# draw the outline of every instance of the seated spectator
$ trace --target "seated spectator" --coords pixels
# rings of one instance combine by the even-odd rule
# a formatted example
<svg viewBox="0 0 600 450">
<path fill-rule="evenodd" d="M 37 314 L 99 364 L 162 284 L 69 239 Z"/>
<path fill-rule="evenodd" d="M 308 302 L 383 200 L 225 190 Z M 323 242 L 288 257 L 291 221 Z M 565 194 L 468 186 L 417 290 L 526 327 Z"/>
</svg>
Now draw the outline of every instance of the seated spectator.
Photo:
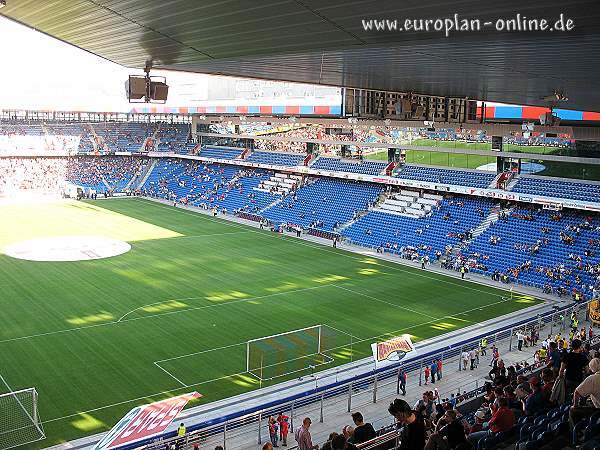
<svg viewBox="0 0 600 450">
<path fill-rule="evenodd" d="M 412 410 L 407 402 L 401 399 L 395 399 L 389 406 L 388 411 L 397 421 L 398 425 L 402 427 L 400 435 L 400 445 L 397 450 L 423 450 L 425 446 L 426 432 L 423 417 L 416 411 Z"/>
<path fill-rule="evenodd" d="M 480 440 L 493 434 L 510 430 L 515 425 L 515 416 L 512 410 L 508 408 L 508 403 L 506 398 L 500 398 L 498 404 L 499 408 L 492 414 L 492 417 L 487 424 L 487 428 L 479 432 L 472 433 L 468 437 L 469 442 L 473 445 L 476 446 Z"/>
<path fill-rule="evenodd" d="M 465 444 L 467 440 L 464 427 L 460 420 L 457 419 L 457 414 L 455 410 L 448 410 L 439 420 L 436 426 L 436 430 L 429 438 L 425 447 L 425 450 L 445 449 L 453 449 L 461 445 Z"/>
<path fill-rule="evenodd" d="M 531 389 L 531 394 L 527 398 L 524 404 L 524 412 L 526 416 L 534 417 L 543 412 L 547 410 L 548 405 L 541 389 L 541 384 L 539 378 L 535 377 L 531 377 L 529 380 L 529 384 Z"/>
<path fill-rule="evenodd" d="M 589 368 L 592 374 L 585 378 L 582 382 L 575 390 L 573 397 L 573 405 L 570 409 L 569 416 L 572 427 L 581 419 L 589 417 L 600 410 L 600 359 L 594 358 L 589 363 Z M 580 401 L 589 396 L 589 400 L 585 405 L 580 405 Z"/>
<path fill-rule="evenodd" d="M 331 432 L 329 436 L 327 442 L 326 442 L 322 445 L 321 450 L 332 450 L 332 442 L 334 438 L 338 436 L 338 433 L 334 432 Z"/>
<path fill-rule="evenodd" d="M 336 435 L 331 441 L 331 449 L 334 450 L 357 450 L 357 447 L 353 444 L 349 442 L 347 442 L 346 438 L 342 435 Z"/>
<path fill-rule="evenodd" d="M 368 441 L 376 437 L 376 433 L 371 423 L 365 423 L 362 415 L 359 411 L 352 414 L 352 418 L 355 425 L 353 438 L 352 443 L 356 444 L 360 444 L 364 442 Z"/>
</svg>

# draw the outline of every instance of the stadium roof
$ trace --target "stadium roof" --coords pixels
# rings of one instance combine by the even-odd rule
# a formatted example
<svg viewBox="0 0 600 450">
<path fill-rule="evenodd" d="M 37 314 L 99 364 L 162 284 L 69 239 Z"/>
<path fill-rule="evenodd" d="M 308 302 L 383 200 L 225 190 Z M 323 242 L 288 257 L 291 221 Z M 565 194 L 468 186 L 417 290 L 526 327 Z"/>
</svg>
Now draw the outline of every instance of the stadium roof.
<svg viewBox="0 0 600 450">
<path fill-rule="evenodd" d="M 125 66 L 142 68 L 150 58 L 158 68 L 228 75 L 452 96 L 511 103 L 548 106 L 548 101 L 543 99 L 557 90 L 565 93 L 570 100 L 559 105 L 563 108 L 600 111 L 600 3 L 596 0 L 542 0 L 493 2 L 477 0 L 385 0 L 363 1 L 339 0 L 229 0 L 7 0 L 7 6 L 0 10 L 1 14 Z M 456 12 L 460 18 L 479 19 L 485 32 L 451 32 L 448 38 L 442 32 L 377 32 L 364 30 L 361 19 L 417 19 L 452 18 Z M 570 32 L 498 32 L 483 24 L 516 17 L 517 12 L 528 18 L 547 19 L 552 25 L 562 12 L 576 27 Z"/>
</svg>

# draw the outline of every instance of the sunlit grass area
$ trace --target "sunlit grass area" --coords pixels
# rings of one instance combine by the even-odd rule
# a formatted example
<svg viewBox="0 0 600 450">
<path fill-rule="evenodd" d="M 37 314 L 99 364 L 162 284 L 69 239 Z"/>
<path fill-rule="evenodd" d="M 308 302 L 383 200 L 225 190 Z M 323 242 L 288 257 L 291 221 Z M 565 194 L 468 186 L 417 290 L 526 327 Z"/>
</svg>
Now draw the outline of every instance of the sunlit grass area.
<svg viewBox="0 0 600 450">
<path fill-rule="evenodd" d="M 39 447 L 106 430 L 133 406 L 195 389 L 202 393 L 204 403 L 258 388 L 257 380 L 246 372 L 246 340 L 322 324 L 354 337 L 352 344 L 334 345 L 328 355 L 334 360 L 323 368 L 369 356 L 372 341 L 408 332 L 418 341 L 536 304 L 536 298 L 512 297 L 506 292 L 327 247 L 138 199 L 113 199 L 90 203 L 67 201 L 53 204 L 0 206 L 0 246 L 36 237 L 70 235 L 97 235 L 128 241 L 133 245 L 129 252 L 113 258 L 76 262 L 31 262 L 0 255 L 0 373 L 14 390 L 34 386 L 40 394 L 40 411 L 48 437 Z M 153 363 L 164 360 L 168 373 Z"/>
</svg>

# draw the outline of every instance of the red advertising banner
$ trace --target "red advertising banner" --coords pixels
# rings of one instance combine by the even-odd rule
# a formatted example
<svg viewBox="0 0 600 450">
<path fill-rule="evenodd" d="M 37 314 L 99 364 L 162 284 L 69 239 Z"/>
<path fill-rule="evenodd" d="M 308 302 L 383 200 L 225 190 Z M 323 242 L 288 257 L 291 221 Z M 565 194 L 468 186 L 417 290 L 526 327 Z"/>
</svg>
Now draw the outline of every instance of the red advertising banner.
<svg viewBox="0 0 600 450">
<path fill-rule="evenodd" d="M 202 396 L 197 392 L 193 392 L 150 404 L 136 407 L 127 413 L 94 448 L 94 450 L 110 450 L 160 434 L 164 432 L 187 404 L 191 400 Z"/>
</svg>

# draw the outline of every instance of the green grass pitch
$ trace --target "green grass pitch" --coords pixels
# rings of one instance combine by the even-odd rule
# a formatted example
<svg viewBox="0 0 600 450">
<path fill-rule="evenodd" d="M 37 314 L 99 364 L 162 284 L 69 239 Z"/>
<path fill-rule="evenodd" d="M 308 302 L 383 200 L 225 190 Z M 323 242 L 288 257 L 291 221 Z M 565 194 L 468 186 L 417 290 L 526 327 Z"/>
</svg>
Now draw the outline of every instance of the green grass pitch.
<svg viewBox="0 0 600 450">
<path fill-rule="evenodd" d="M 332 353 L 336 365 L 367 356 L 376 336 L 410 333 L 418 341 L 529 306 L 539 301 L 529 297 L 507 298 L 506 292 L 320 245 L 139 199 L 117 199 L 92 203 L 69 201 L 48 204 L 0 206 L 0 246 L 31 238 L 64 235 L 100 235 L 125 240 L 133 246 L 130 252 L 110 259 L 74 262 L 31 262 L 0 255 L 0 374 L 13 390 L 35 386 L 40 394 L 39 408 L 48 439 L 31 447 L 41 447 L 109 429 L 122 415 L 135 405 L 196 389 L 205 396 L 199 402 L 208 402 L 257 388 L 258 381 L 246 372 L 245 341 L 322 323 L 356 336 L 352 349 Z M 9 390 L 0 382 L 0 393 Z"/>
</svg>

